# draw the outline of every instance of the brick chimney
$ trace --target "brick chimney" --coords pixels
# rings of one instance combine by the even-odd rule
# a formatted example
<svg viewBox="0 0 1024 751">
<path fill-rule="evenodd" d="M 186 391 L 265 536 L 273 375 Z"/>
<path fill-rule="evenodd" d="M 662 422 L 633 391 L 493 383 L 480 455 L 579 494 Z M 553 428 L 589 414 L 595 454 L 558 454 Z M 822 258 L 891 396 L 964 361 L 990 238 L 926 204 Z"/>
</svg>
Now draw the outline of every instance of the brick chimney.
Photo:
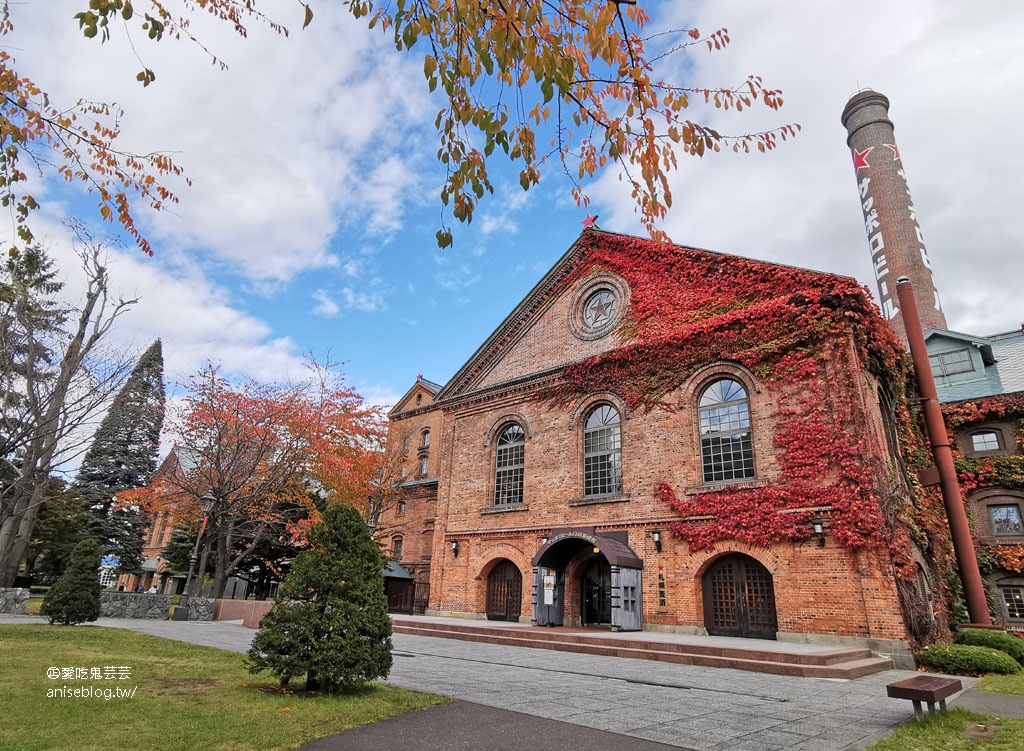
<svg viewBox="0 0 1024 751">
<path fill-rule="evenodd" d="M 917 294 L 917 314 L 925 331 L 930 327 L 946 328 L 947 324 L 934 283 L 930 263 L 909 190 L 899 151 L 895 142 L 893 124 L 888 118 L 889 99 L 873 90 L 864 90 L 851 97 L 842 114 L 842 122 L 848 133 L 847 143 L 850 148 L 882 312 L 902 339 L 907 339 L 902 316 L 910 313 L 899 309 L 895 280 L 904 276 L 910 280 Z"/>
</svg>

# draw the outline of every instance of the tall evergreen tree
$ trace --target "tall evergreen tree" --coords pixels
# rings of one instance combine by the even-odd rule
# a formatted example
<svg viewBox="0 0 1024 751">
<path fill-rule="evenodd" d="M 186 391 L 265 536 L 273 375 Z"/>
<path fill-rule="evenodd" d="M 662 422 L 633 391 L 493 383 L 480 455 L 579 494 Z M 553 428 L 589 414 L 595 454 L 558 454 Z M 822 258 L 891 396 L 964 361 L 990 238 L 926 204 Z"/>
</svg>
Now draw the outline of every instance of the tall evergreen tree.
<svg viewBox="0 0 1024 751">
<path fill-rule="evenodd" d="M 110 545 L 111 551 L 120 557 L 119 569 L 124 572 L 138 572 L 142 563 L 142 541 L 147 521 L 137 508 L 121 508 L 114 503 L 117 493 L 126 489 L 140 487 L 148 481 L 156 469 L 160 435 L 165 412 L 162 347 L 158 338 L 141 356 L 101 423 L 79 469 L 73 488 L 75 495 L 96 519 L 88 533 Z"/>
<path fill-rule="evenodd" d="M 0 484 L 13 484 L 18 475 L 17 469 L 35 432 L 33 402 L 36 398 L 32 384 L 53 379 L 56 375 L 53 337 L 58 333 L 68 317 L 68 309 L 54 299 L 63 286 L 57 279 L 58 272 L 44 250 L 38 246 L 29 246 L 22 253 L 7 259 L 0 271 Z"/>
</svg>

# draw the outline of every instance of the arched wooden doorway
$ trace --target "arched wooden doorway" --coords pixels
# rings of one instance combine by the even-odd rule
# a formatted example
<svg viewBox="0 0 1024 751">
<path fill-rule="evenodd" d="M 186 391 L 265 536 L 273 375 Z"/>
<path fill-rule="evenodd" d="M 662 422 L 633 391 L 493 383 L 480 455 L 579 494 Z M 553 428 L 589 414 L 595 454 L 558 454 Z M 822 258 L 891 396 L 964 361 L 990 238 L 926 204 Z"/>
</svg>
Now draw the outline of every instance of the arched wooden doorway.
<svg viewBox="0 0 1024 751">
<path fill-rule="evenodd" d="M 772 575 L 766 568 L 752 557 L 737 553 L 724 556 L 713 563 L 702 578 L 705 626 L 709 634 L 716 635 L 769 639 L 775 639 L 778 628 Z"/>
<path fill-rule="evenodd" d="M 581 572 L 581 580 L 580 593 L 582 598 L 581 609 L 582 625 L 611 625 L 611 567 L 606 557 L 598 556 Z"/>
<path fill-rule="evenodd" d="M 519 569 L 512 561 L 505 559 L 496 565 L 488 576 L 487 584 L 486 614 L 488 619 L 493 620 L 518 621 L 521 613 L 522 591 L 522 575 Z"/>
</svg>

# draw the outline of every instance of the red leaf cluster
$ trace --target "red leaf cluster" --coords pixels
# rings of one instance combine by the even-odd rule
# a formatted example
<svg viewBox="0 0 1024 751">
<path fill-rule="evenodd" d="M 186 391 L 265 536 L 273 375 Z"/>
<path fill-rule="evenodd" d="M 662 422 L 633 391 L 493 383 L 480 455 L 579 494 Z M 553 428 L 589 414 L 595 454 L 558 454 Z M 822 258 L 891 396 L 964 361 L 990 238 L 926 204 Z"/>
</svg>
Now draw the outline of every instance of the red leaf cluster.
<svg viewBox="0 0 1024 751">
<path fill-rule="evenodd" d="M 630 304 L 621 347 L 565 368 L 562 382 L 544 394 L 550 401 L 562 403 L 616 383 L 616 391 L 631 408 L 648 410 L 664 405 L 665 397 L 679 387 L 700 367 L 720 360 L 742 364 L 772 386 L 779 396 L 773 441 L 780 450 L 781 477 L 769 487 L 731 487 L 682 499 L 664 482 L 654 492 L 684 518 L 673 524 L 673 532 L 698 550 L 726 538 L 762 545 L 808 537 L 808 522 L 815 513 L 828 512 L 831 534 L 848 549 L 883 546 L 894 541 L 882 502 L 878 478 L 887 476 L 882 450 L 868 435 L 857 380 L 864 369 L 879 376 L 902 400 L 908 364 L 901 344 L 872 304 L 866 290 L 853 279 L 589 230 L 580 240 L 585 252 L 573 280 L 604 270 L 619 274 L 630 284 Z M 893 558 L 909 564 L 909 533 L 894 542 L 902 548 Z M 900 427 L 908 444 L 914 441 L 905 421 Z"/>
</svg>

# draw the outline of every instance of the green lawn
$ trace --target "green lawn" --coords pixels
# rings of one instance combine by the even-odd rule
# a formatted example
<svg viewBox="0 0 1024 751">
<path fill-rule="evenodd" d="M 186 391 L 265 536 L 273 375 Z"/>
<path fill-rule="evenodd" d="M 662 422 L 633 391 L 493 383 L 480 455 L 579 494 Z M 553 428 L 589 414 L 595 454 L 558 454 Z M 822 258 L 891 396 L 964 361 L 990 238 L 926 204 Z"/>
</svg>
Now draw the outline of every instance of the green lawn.
<svg viewBox="0 0 1024 751">
<path fill-rule="evenodd" d="M 869 746 L 867 751 L 1019 751 L 1024 748 L 1024 720 L 1002 720 L 957 709 L 926 716 L 922 722 L 911 722 L 900 727 L 893 736 Z"/>
<path fill-rule="evenodd" d="M 993 674 L 984 676 L 973 688 L 990 692 L 1024 697 L 1024 669 L 1022 671 L 1012 675 L 997 675 Z"/>
<path fill-rule="evenodd" d="M 445 702 L 445 698 L 376 684 L 356 695 L 347 697 L 308 696 L 281 694 L 270 674 L 250 675 L 241 655 L 114 629 L 84 626 L 0 625 L 0 751 L 35 751 L 45 749 L 164 751 L 185 750 L 250 751 L 294 748 L 305 742 L 363 724 Z M 105 668 L 109 666 L 128 666 L 130 680 L 54 680 L 47 677 L 48 668 Z M 47 692 L 61 687 L 136 690 L 132 698 L 48 698 Z"/>
<path fill-rule="evenodd" d="M 921 722 L 911 722 L 900 727 L 894 736 L 871 745 L 867 751 L 1004 751 L 1019 751 L 1024 748 L 1024 720 L 1002 720 L 991 716 L 975 714 L 964 710 L 953 710 L 928 716 Z M 1024 671 L 1013 675 L 986 675 L 973 688 L 979 690 L 1024 697 Z"/>
</svg>

